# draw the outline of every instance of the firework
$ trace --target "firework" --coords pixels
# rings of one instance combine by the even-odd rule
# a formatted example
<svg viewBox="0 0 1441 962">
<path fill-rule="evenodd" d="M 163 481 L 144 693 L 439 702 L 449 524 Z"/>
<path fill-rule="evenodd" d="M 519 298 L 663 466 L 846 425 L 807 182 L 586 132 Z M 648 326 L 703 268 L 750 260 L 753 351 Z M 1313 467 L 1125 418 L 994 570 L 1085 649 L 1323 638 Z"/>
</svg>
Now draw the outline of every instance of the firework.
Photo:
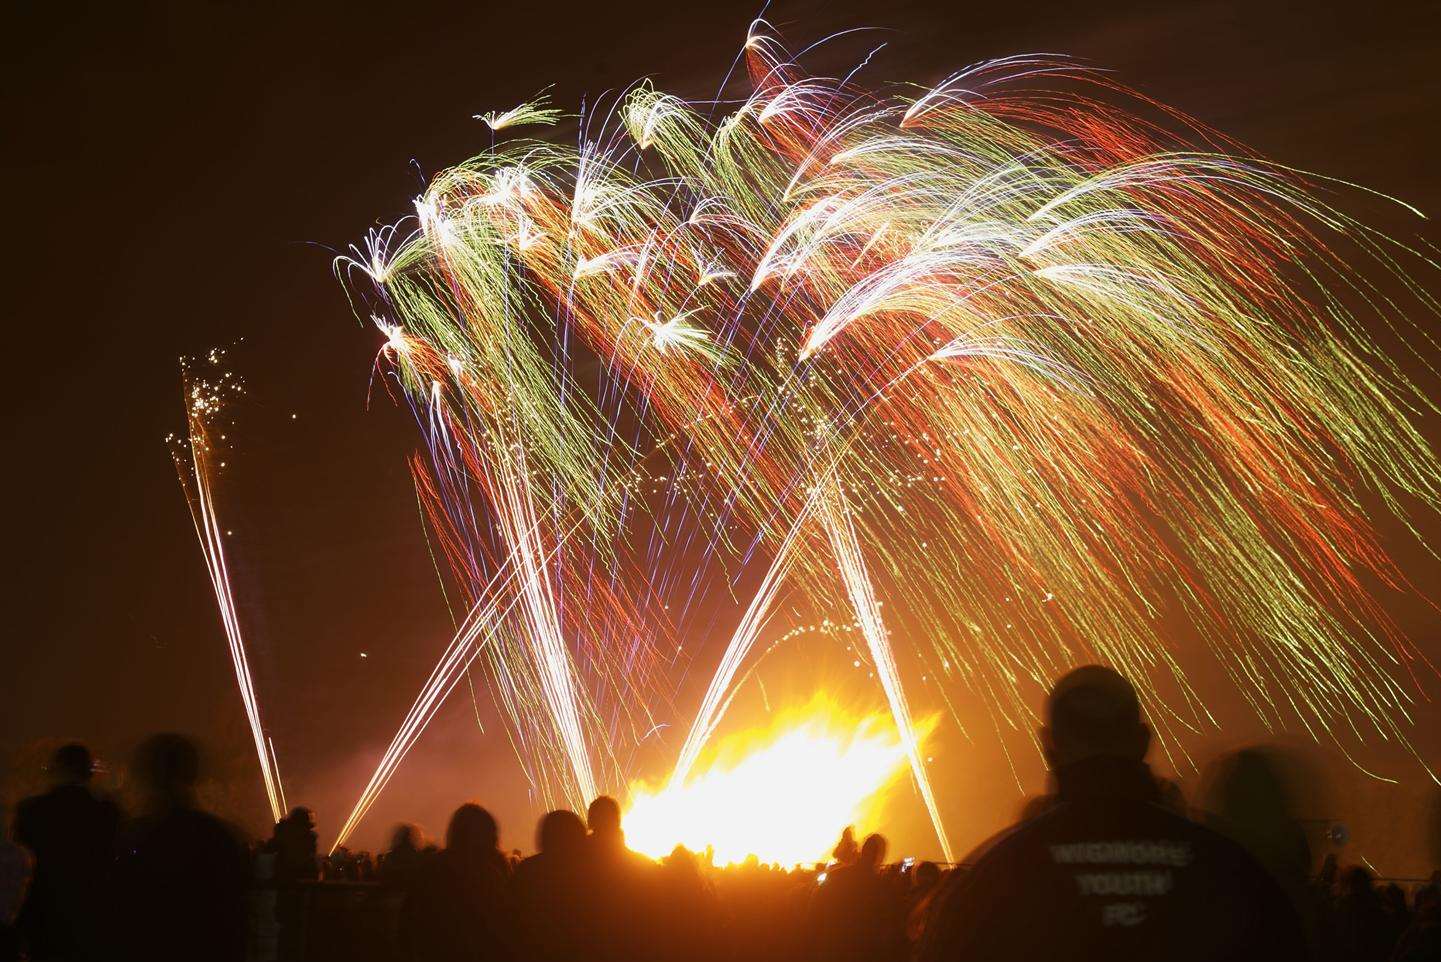
<svg viewBox="0 0 1441 962">
<path fill-rule="evenodd" d="M 1221 136 L 1078 65 L 1047 56 L 978 63 L 931 89 L 864 87 L 804 74 L 760 22 L 745 43 L 751 93 L 725 116 L 640 84 L 606 112 L 582 117 L 579 147 L 511 139 L 434 178 L 405 224 L 380 230 L 335 265 L 385 335 L 380 370 L 414 409 L 428 444 L 414 475 L 433 533 L 469 611 L 487 610 L 484 648 L 463 628 L 376 775 L 383 786 L 412 734 L 471 658 L 481 663 L 536 795 L 582 805 L 593 791 L 625 784 L 628 754 L 674 712 L 670 663 L 714 656 L 683 647 L 691 635 L 730 635 L 681 751 L 668 790 L 683 791 L 760 638 L 782 635 L 776 600 L 788 594 L 855 626 L 855 646 L 880 681 L 904 758 L 945 848 L 945 835 L 908 706 L 915 678 L 928 678 L 934 698 L 978 704 L 1000 734 L 1032 727 L 1024 690 L 1083 660 L 1111 663 L 1135 681 L 1166 750 L 1213 721 L 1182 667 L 1188 657 L 1215 658 L 1266 725 L 1299 723 L 1319 738 L 1370 733 L 1404 742 L 1417 653 L 1397 634 L 1368 585 L 1407 586 L 1378 541 L 1372 515 L 1430 513 L 1438 506 L 1438 463 L 1409 418 L 1432 405 L 1365 331 L 1415 332 L 1401 307 L 1433 315 L 1437 305 L 1399 266 L 1413 254 L 1320 198 L 1338 185 L 1251 156 Z M 1165 637 L 1163 615 L 1185 618 L 1210 647 L 1187 654 Z M 486 117 L 493 130 L 557 119 L 540 103 Z"/>
<path fill-rule="evenodd" d="M 167 438 L 205 560 L 225 632 L 239 690 L 248 721 L 273 819 L 278 822 L 285 813 L 284 792 L 280 780 L 273 742 L 265 732 L 237 611 L 223 539 L 225 534 L 219 522 L 213 495 L 213 475 L 226 462 L 214 460 L 225 435 L 215 438 L 212 424 L 224 415 L 228 405 L 244 392 L 243 382 L 232 372 L 221 370 L 225 352 L 213 349 L 201 363 L 182 359 L 182 382 L 187 424 L 185 438 L 174 435 Z"/>
</svg>

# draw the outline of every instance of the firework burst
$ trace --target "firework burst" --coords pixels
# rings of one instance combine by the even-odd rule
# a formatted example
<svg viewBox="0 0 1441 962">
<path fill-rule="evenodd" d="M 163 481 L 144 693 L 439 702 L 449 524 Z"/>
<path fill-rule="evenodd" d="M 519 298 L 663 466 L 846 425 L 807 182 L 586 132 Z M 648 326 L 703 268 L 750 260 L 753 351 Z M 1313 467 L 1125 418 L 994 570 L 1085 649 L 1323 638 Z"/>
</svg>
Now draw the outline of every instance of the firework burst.
<svg viewBox="0 0 1441 962">
<path fill-rule="evenodd" d="M 1111 663 L 1135 681 L 1163 745 L 1213 722 L 1182 661 L 1215 658 L 1266 724 L 1298 722 L 1321 738 L 1368 732 L 1404 742 L 1415 652 L 1395 631 L 1368 585 L 1405 588 L 1370 518 L 1438 507 L 1438 464 L 1409 416 L 1432 405 L 1366 335 L 1366 329 L 1413 330 L 1386 291 L 1401 288 L 1426 313 L 1437 305 L 1397 267 L 1410 252 L 1321 199 L 1324 181 L 1248 155 L 1219 135 L 1070 61 L 1023 56 L 975 64 L 933 88 L 871 89 L 805 74 L 760 23 L 744 45 L 751 93 L 725 117 L 640 84 L 576 148 L 513 139 L 437 176 L 417 202 L 413 230 L 386 228 L 337 264 L 385 330 L 382 369 L 414 408 L 428 445 L 414 472 L 433 530 L 472 613 L 416 704 L 428 710 L 473 659 L 482 663 L 536 794 L 582 806 L 593 790 L 625 784 L 626 752 L 671 714 L 668 661 L 690 634 L 730 635 L 699 708 L 671 779 L 678 789 L 722 716 L 756 641 L 779 626 L 776 600 L 787 593 L 854 623 L 943 848 L 945 836 L 911 719 L 905 678 L 928 677 L 943 701 L 979 704 L 1000 734 L 1031 727 L 1023 690 L 1085 660 Z M 1192 623 L 1210 647 L 1184 653 L 1165 635 L 1166 612 Z M 486 117 L 492 128 L 553 119 L 540 104 Z M 401 735 L 381 767 L 399 763 Z"/>
</svg>

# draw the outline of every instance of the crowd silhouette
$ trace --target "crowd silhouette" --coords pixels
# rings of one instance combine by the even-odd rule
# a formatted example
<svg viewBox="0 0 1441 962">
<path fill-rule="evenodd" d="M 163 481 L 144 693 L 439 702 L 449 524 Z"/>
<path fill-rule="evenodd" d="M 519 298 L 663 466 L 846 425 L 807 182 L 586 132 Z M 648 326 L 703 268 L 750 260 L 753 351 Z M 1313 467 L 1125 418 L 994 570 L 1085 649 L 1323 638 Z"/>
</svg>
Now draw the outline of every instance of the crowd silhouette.
<svg viewBox="0 0 1441 962">
<path fill-rule="evenodd" d="M 757 861 L 717 868 L 710 853 L 677 849 L 657 862 L 627 848 L 619 804 L 610 797 L 595 798 L 584 816 L 558 809 L 539 819 L 533 856 L 501 851 L 496 819 L 473 801 L 457 807 L 438 847 L 412 825 L 398 826 L 378 859 L 343 849 L 321 856 L 312 811 L 299 806 L 278 822 L 270 839 L 247 850 L 238 832 L 195 804 L 200 758 L 192 741 L 170 733 L 143 742 L 129 767 L 139 798 L 129 818 L 90 785 L 95 761 L 82 745 L 66 745 L 50 761 L 51 790 L 20 803 L 0 852 L 0 961 L 134 962 L 346 959 L 397 962 L 508 962 L 512 960 L 879 960 L 1161 959 L 1368 962 L 1441 960 L 1441 873 L 1409 891 L 1328 856 L 1316 871 L 1264 750 L 1238 752 L 1211 771 L 1203 814 L 1188 808 L 1175 785 L 1156 778 L 1145 762 L 1151 739 L 1132 685 L 1111 669 L 1088 666 L 1059 679 L 1047 700 L 1040 737 L 1052 779 L 1051 792 L 1026 804 L 1021 820 L 954 866 L 888 860 L 886 838 L 844 830 L 828 863 L 785 869 Z M 345 890 L 365 914 L 366 941 L 328 942 L 315 936 L 316 891 Z"/>
</svg>

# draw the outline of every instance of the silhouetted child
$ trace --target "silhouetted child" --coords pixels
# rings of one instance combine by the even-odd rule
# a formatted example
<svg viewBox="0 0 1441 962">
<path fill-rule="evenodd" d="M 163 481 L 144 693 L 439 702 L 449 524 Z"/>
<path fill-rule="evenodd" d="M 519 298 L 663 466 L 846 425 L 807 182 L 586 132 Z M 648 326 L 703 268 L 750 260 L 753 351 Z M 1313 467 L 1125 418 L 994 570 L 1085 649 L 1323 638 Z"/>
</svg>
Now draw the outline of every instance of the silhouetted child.
<svg viewBox="0 0 1441 962">
<path fill-rule="evenodd" d="M 141 962 L 177 962 L 202 959 L 218 962 L 240 962 L 245 956 L 246 916 L 245 895 L 249 872 L 246 851 L 236 832 L 221 820 L 197 808 L 193 791 L 200 772 L 199 752 L 190 740 L 176 733 L 151 736 L 137 749 L 131 769 L 141 795 L 141 815 L 124 828 L 112 894 L 117 935 L 121 944 L 116 957 Z"/>
</svg>

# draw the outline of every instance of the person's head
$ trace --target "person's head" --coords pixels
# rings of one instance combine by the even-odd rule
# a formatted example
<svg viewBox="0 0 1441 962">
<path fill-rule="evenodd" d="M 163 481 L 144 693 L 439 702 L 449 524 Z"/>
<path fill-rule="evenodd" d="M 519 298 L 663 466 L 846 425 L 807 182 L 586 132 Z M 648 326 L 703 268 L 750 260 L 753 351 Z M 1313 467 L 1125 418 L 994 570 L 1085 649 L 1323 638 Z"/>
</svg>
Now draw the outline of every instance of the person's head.
<svg viewBox="0 0 1441 962">
<path fill-rule="evenodd" d="M 94 765 L 91 753 L 85 746 L 77 743 L 71 743 L 58 748 L 52 756 L 48 768 L 52 781 L 58 785 L 86 785 L 91 779 Z"/>
<path fill-rule="evenodd" d="M 699 861 L 696 855 L 682 844 L 677 843 L 670 854 L 662 862 L 663 866 L 675 877 L 699 877 Z"/>
<path fill-rule="evenodd" d="M 132 772 L 148 807 L 161 809 L 188 806 L 193 803 L 194 787 L 200 772 L 200 755 L 195 743 L 185 736 L 174 733 L 161 733 L 149 737 L 137 748 L 132 763 Z"/>
<path fill-rule="evenodd" d="M 315 827 L 315 817 L 313 811 L 307 807 L 301 806 L 297 806 L 291 810 L 288 817 L 293 824 L 308 830 L 313 830 Z"/>
<path fill-rule="evenodd" d="M 870 868 L 878 868 L 884 861 L 887 848 L 886 839 L 878 833 L 874 833 L 867 836 L 861 846 L 859 863 Z"/>
<path fill-rule="evenodd" d="M 920 891 L 928 891 L 939 883 L 941 878 L 941 870 L 935 862 L 929 861 L 923 861 L 915 866 L 913 886 Z"/>
<path fill-rule="evenodd" d="M 540 820 L 537 830 L 537 846 L 540 852 L 555 856 L 568 857 L 578 853 L 584 845 L 586 834 L 585 825 L 575 813 L 568 810 L 556 810 L 548 813 Z"/>
<path fill-rule="evenodd" d="M 458 807 L 451 817 L 446 834 L 446 849 L 467 854 L 495 851 L 498 847 L 498 826 L 493 816 L 479 804 L 466 803 Z"/>
<path fill-rule="evenodd" d="M 418 826 L 410 823 L 400 823 L 393 828 L 389 849 L 393 851 L 418 851 L 422 844 L 421 832 Z"/>
<path fill-rule="evenodd" d="M 1441 889 L 1432 883 L 1422 886 L 1416 890 L 1413 900 L 1413 907 L 1416 915 L 1429 918 L 1434 914 L 1441 915 Z"/>
<path fill-rule="evenodd" d="M 1357 865 L 1348 867 L 1341 875 L 1340 886 L 1343 895 L 1359 897 L 1369 897 L 1374 895 L 1372 873 L 1364 867 Z"/>
<path fill-rule="evenodd" d="M 1038 732 L 1046 758 L 1053 771 L 1093 757 L 1112 757 L 1138 761 L 1143 760 L 1149 748 L 1151 732 L 1142 720 L 1136 691 L 1123 676 L 1109 668 L 1092 665 L 1074 669 L 1055 683 L 1046 701 L 1046 723 Z"/>
<path fill-rule="evenodd" d="M 587 825 L 592 834 L 601 838 L 617 838 L 621 836 L 621 814 L 619 805 L 615 799 L 609 796 L 599 796 L 590 805 L 587 812 Z"/>
</svg>

